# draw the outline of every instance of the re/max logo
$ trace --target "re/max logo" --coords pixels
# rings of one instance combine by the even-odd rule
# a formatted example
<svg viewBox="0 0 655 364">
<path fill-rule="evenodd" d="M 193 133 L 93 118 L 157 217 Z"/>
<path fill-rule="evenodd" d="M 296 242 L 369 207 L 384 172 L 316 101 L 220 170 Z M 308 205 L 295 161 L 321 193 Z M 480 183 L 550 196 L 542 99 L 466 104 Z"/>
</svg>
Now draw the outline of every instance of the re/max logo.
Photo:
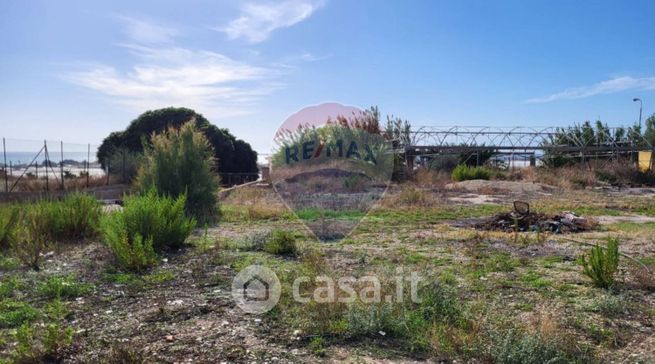
<svg viewBox="0 0 655 364">
<path fill-rule="evenodd" d="M 301 160 L 307 160 L 319 158 L 323 152 L 326 157 L 344 158 L 344 144 L 343 140 L 338 140 L 332 143 L 325 144 L 313 140 L 304 142 L 300 145 L 285 146 L 285 163 L 290 165 L 292 161 L 297 162 Z M 345 149 L 345 159 L 357 159 L 376 164 L 378 164 L 368 144 L 364 144 L 360 147 L 356 141 L 351 141 Z"/>
</svg>

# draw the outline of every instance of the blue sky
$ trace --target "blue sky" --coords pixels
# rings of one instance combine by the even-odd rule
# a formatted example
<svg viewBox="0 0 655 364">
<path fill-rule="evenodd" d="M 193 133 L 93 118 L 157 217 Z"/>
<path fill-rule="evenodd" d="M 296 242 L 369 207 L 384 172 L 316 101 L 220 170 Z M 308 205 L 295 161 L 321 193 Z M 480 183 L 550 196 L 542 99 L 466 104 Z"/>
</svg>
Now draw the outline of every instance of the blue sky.
<svg viewBox="0 0 655 364">
<path fill-rule="evenodd" d="M 208 117 L 214 124 L 227 128 L 262 152 L 268 152 L 273 134 L 286 117 L 305 106 L 330 101 L 363 107 L 378 105 L 383 114 L 396 114 L 419 126 L 561 126 L 598 117 L 612 125 L 629 125 L 638 119 L 638 104 L 631 101 L 634 96 L 644 99 L 644 116 L 655 112 L 655 1 L 398 1 L 297 0 L 228 2 L 224 1 L 1 1 L 0 13 L 0 136 L 28 139 L 49 139 L 98 144 L 109 132 L 122 129 L 144 110 L 168 106 L 188 106 Z"/>
</svg>

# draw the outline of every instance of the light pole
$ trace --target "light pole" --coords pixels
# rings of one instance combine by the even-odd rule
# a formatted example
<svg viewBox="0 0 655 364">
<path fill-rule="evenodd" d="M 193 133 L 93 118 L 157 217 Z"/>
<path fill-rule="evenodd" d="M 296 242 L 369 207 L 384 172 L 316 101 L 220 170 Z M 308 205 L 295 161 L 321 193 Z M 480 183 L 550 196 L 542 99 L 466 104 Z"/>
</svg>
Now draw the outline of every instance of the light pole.
<svg viewBox="0 0 655 364">
<path fill-rule="evenodd" d="M 643 104 L 642 100 L 639 98 L 633 98 L 633 102 L 635 102 L 639 101 L 640 103 L 639 123 L 639 126 L 641 130 L 642 111 L 643 105 Z"/>
</svg>

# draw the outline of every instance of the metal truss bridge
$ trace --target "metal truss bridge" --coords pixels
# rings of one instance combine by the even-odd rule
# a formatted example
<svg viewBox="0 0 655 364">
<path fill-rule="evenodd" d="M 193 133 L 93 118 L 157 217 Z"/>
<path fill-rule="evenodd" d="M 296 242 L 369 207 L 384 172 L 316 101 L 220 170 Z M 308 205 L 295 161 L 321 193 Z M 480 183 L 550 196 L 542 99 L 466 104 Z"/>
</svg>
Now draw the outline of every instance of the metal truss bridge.
<svg viewBox="0 0 655 364">
<path fill-rule="evenodd" d="M 487 152 L 508 158 L 538 159 L 546 153 L 574 156 L 582 158 L 611 158 L 643 151 L 653 151 L 653 146 L 638 133 L 628 136 L 628 129 L 612 128 L 598 129 L 594 127 L 592 135 L 587 135 L 580 129 L 550 127 L 541 129 L 526 127 L 505 128 L 493 127 L 465 127 L 455 126 L 446 128 L 432 127 L 422 127 L 410 132 L 410 141 L 403 147 L 406 157 L 418 157 L 427 158 L 440 155 L 469 153 L 476 154 Z"/>
</svg>

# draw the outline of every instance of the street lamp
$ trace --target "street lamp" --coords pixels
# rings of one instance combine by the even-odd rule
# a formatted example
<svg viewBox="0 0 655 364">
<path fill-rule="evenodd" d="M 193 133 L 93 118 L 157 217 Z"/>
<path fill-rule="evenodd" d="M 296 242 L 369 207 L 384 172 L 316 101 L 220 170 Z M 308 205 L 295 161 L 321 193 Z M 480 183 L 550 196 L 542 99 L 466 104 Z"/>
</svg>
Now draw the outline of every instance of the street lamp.
<svg viewBox="0 0 655 364">
<path fill-rule="evenodd" d="M 635 102 L 639 101 L 640 103 L 639 123 L 639 126 L 641 130 L 642 111 L 643 105 L 643 104 L 642 100 L 639 98 L 633 98 L 633 102 Z"/>
</svg>

